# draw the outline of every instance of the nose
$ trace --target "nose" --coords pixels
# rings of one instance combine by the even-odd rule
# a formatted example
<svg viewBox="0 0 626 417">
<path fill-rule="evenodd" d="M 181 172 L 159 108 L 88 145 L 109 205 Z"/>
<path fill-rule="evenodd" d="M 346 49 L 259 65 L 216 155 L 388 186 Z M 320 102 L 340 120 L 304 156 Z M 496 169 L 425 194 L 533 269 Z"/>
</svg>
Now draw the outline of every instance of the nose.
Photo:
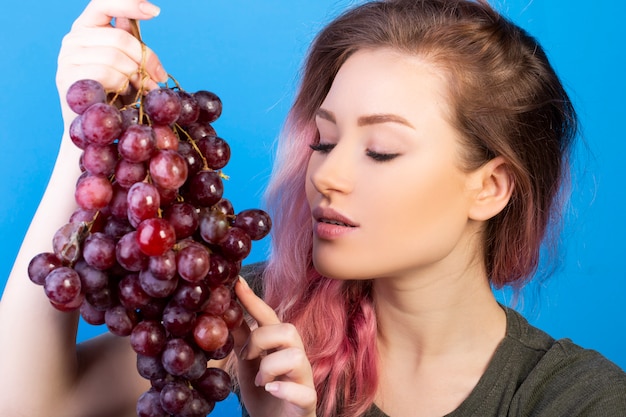
<svg viewBox="0 0 626 417">
<path fill-rule="evenodd" d="M 309 178 L 314 188 L 322 195 L 327 196 L 333 193 L 349 193 L 353 190 L 355 182 L 356 162 L 354 152 L 347 146 L 341 146 L 341 141 L 328 154 L 313 153 L 309 161 Z"/>
</svg>

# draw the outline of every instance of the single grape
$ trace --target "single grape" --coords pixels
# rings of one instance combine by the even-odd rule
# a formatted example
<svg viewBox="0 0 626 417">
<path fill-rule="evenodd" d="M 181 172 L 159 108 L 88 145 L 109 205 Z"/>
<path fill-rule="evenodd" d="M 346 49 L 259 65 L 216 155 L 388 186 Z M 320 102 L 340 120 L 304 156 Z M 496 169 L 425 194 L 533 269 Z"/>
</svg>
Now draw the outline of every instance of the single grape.
<svg viewBox="0 0 626 417">
<path fill-rule="evenodd" d="M 228 337 L 229 331 L 227 326 L 223 319 L 219 317 L 207 314 L 200 314 L 197 318 L 193 333 L 194 340 L 199 347 L 206 351 L 212 351 L 218 349 L 226 343 Z"/>
<path fill-rule="evenodd" d="M 143 290 L 140 283 L 138 273 L 129 273 L 118 282 L 118 290 L 117 294 L 120 304 L 129 310 L 136 310 L 141 309 L 152 302 L 152 297 Z"/>
<path fill-rule="evenodd" d="M 169 190 L 176 190 L 184 184 L 187 178 L 188 172 L 188 167 L 186 161 L 178 152 L 171 150 L 160 150 L 155 153 L 150 160 L 149 165 L 149 170 L 153 183 L 159 187 Z"/>
<path fill-rule="evenodd" d="M 215 93 L 203 90 L 201 90 L 194 93 L 193 95 L 200 107 L 200 114 L 198 120 L 204 123 L 212 123 L 219 118 L 222 112 L 222 103 L 220 98 Z"/>
<path fill-rule="evenodd" d="M 150 218 L 142 221 L 138 226 L 136 237 L 141 251 L 148 256 L 160 256 L 173 247 L 176 241 L 176 236 L 174 228 L 167 220 L 160 218 Z"/>
<path fill-rule="evenodd" d="M 160 392 L 153 388 L 151 388 L 140 396 L 137 402 L 136 408 L 136 412 L 138 417 L 168 417 L 171 415 L 165 411 L 161 406 L 160 401 Z"/>
<path fill-rule="evenodd" d="M 220 211 L 213 210 L 202 211 L 199 222 L 199 231 L 200 235 L 205 242 L 213 244 L 218 244 L 225 237 L 227 232 L 230 227 L 230 221 L 228 217 Z"/>
<path fill-rule="evenodd" d="M 154 356 L 148 356 L 140 354 L 137 354 L 137 369 L 139 374 L 144 378 L 150 380 L 161 378 L 165 377 L 166 372 L 162 364 L 160 355 Z"/>
<path fill-rule="evenodd" d="M 156 150 L 156 141 L 153 130 L 150 126 L 138 124 L 129 126 L 122 134 L 118 143 L 118 151 L 122 158 L 126 159 L 127 161 L 136 163 L 148 161 L 152 155 Z"/>
<path fill-rule="evenodd" d="M 157 256 L 150 256 L 148 263 L 148 268 L 154 277 L 155 278 L 161 280 L 169 280 L 173 278 L 176 274 L 176 254 L 173 250 L 169 250 L 161 255 Z"/>
<path fill-rule="evenodd" d="M 85 293 L 92 293 L 100 291 L 106 288 L 109 282 L 109 278 L 106 272 L 91 266 L 83 259 L 81 259 L 75 264 L 73 269 L 77 272 L 81 280 L 81 287 Z"/>
<path fill-rule="evenodd" d="M 269 234 L 272 224 L 269 214 L 260 209 L 246 209 L 238 213 L 233 223 L 233 226 L 241 228 L 249 235 L 252 240 L 260 240 Z"/>
<path fill-rule="evenodd" d="M 197 282 L 203 280 L 209 271 L 210 265 L 209 258 L 210 256 L 208 251 L 199 245 L 190 245 L 180 250 L 177 255 L 177 271 L 183 279 L 189 282 Z"/>
<path fill-rule="evenodd" d="M 229 307 L 231 303 L 231 291 L 227 287 L 223 285 L 218 286 L 211 289 L 209 296 L 205 304 L 202 309 L 203 312 L 216 316 L 222 316 Z"/>
<path fill-rule="evenodd" d="M 148 257 L 141 251 L 137 237 L 137 232 L 134 230 L 121 237 L 116 244 L 116 258 L 120 265 L 129 271 L 133 271 L 137 272 L 142 270 L 148 261 Z"/>
<path fill-rule="evenodd" d="M 205 279 L 209 286 L 214 287 L 225 284 L 229 279 L 231 275 L 231 271 L 233 268 L 232 261 L 228 260 L 223 256 L 217 252 L 213 252 L 210 257 L 210 268 Z"/>
<path fill-rule="evenodd" d="M 27 271 L 29 277 L 32 282 L 38 285 L 43 285 L 46 277 L 51 271 L 64 265 L 62 262 L 54 253 L 48 252 L 40 253 L 31 259 L 28 266 Z"/>
<path fill-rule="evenodd" d="M 120 219 L 128 219 L 128 189 L 123 187 L 118 182 L 112 183 L 113 194 L 110 202 L 107 208 L 110 212 L 111 216 Z"/>
<path fill-rule="evenodd" d="M 52 303 L 63 305 L 68 304 L 81 295 L 81 281 L 79 275 L 71 268 L 62 266 L 52 270 L 45 279 L 43 287 L 46 295 Z"/>
<path fill-rule="evenodd" d="M 230 330 L 232 330 L 238 327 L 242 324 L 244 316 L 243 308 L 241 306 L 235 299 L 231 299 L 230 303 L 227 309 L 223 313 L 221 317 L 225 322 Z"/>
<path fill-rule="evenodd" d="M 144 98 L 144 110 L 154 124 L 163 125 L 171 125 L 177 120 L 181 112 L 182 108 L 181 102 L 179 96 L 172 90 L 168 88 L 158 88 L 150 91 Z"/>
<path fill-rule="evenodd" d="M 84 138 L 89 143 L 100 146 L 105 146 L 113 143 L 119 136 L 122 132 L 122 117 L 120 111 L 114 106 L 104 103 L 96 103 L 87 108 L 82 115 L 81 125 Z"/>
<path fill-rule="evenodd" d="M 226 258 L 234 260 L 241 260 L 248 256 L 251 250 L 251 239 L 247 233 L 241 228 L 232 226 L 228 229 L 224 237 L 220 242 L 220 247 L 222 252 Z"/>
<path fill-rule="evenodd" d="M 138 321 L 138 318 L 136 314 L 133 310 L 128 310 L 121 305 L 116 305 L 106 310 L 105 315 L 105 323 L 110 332 L 118 336 L 129 336 Z"/>
<path fill-rule="evenodd" d="M 102 311 L 106 311 L 116 305 L 117 301 L 117 294 L 110 285 L 108 285 L 100 291 L 89 292 L 85 294 L 85 301 L 89 302 L 95 309 Z"/>
<path fill-rule="evenodd" d="M 232 381 L 228 373 L 219 368 L 208 367 L 202 377 L 192 382 L 193 387 L 197 390 L 208 400 L 217 402 L 225 400 L 232 391 Z"/>
<path fill-rule="evenodd" d="M 153 125 L 152 128 L 154 133 L 155 139 L 156 148 L 160 150 L 169 150 L 178 151 L 179 138 L 171 127 L 167 125 Z"/>
<path fill-rule="evenodd" d="M 139 279 L 142 289 L 151 296 L 157 298 L 163 298 L 171 296 L 176 290 L 179 280 L 177 275 L 169 280 L 161 280 L 154 277 L 149 269 L 143 269 L 139 275 Z"/>
<path fill-rule="evenodd" d="M 65 96 L 66 102 L 72 111 L 78 114 L 82 114 L 87 108 L 96 103 L 104 103 L 106 99 L 106 93 L 101 83 L 95 80 L 89 79 L 82 79 L 73 83 L 69 88 Z"/>
<path fill-rule="evenodd" d="M 193 176 L 185 185 L 184 196 L 192 203 L 196 205 L 208 207 L 218 202 L 222 197 L 224 189 L 222 179 L 219 173 L 215 171 L 200 171 Z"/>
<path fill-rule="evenodd" d="M 225 167 L 229 161 L 231 156 L 231 150 L 229 145 L 224 139 L 217 136 L 207 136 L 197 140 L 197 146 L 207 162 L 208 168 L 215 170 Z"/>
<path fill-rule="evenodd" d="M 208 298 L 210 290 L 206 285 L 204 281 L 196 282 L 193 283 L 185 281 L 181 281 L 171 299 L 177 304 L 189 311 L 195 312 L 200 310 Z"/>
<path fill-rule="evenodd" d="M 128 233 L 135 230 L 130 224 L 127 217 L 123 218 L 119 218 L 111 216 L 106 221 L 103 229 L 104 233 L 108 234 L 118 241 L 121 237 Z"/>
<path fill-rule="evenodd" d="M 87 226 L 83 223 L 67 223 L 57 230 L 54 235 L 52 241 L 53 253 L 65 264 L 72 264 L 80 258 L 82 254 L 82 243 L 87 233 Z"/>
<path fill-rule="evenodd" d="M 167 341 L 167 336 L 164 328 L 157 320 L 145 320 L 138 323 L 133 329 L 130 335 L 130 344 L 134 351 L 142 355 L 155 357 L 161 353 Z"/>
<path fill-rule="evenodd" d="M 167 384 L 161 389 L 160 398 L 161 405 L 165 411 L 171 414 L 178 415 L 184 410 L 185 406 L 192 396 L 191 389 L 186 384 L 181 381 L 175 381 Z"/>
<path fill-rule="evenodd" d="M 193 140 L 197 142 L 204 138 L 209 137 L 216 137 L 217 134 L 214 128 L 208 123 L 192 123 L 187 129 L 188 133 Z"/>
<path fill-rule="evenodd" d="M 193 348 L 181 338 L 172 338 L 167 341 L 161 357 L 162 363 L 167 372 L 173 375 L 178 376 L 182 375 L 194 364 L 194 355 Z"/>
<path fill-rule="evenodd" d="M 74 145 L 83 150 L 87 147 L 89 143 L 87 141 L 84 135 L 82 128 L 82 117 L 80 116 L 75 117 L 70 124 L 69 131 L 69 135 Z"/>
<path fill-rule="evenodd" d="M 176 337 L 183 337 L 190 333 L 194 326 L 196 317 L 196 314 L 180 305 L 174 303 L 170 303 L 164 308 L 162 315 L 163 326 L 168 332 L 170 334 Z"/>
<path fill-rule="evenodd" d="M 195 99 L 192 94 L 181 90 L 177 90 L 176 93 L 180 100 L 181 104 L 181 111 L 179 116 L 177 120 L 177 123 L 182 126 L 187 126 L 193 123 L 198 119 L 200 111 L 199 105 Z"/>
<path fill-rule="evenodd" d="M 177 240 L 180 240 L 192 236 L 198 227 L 199 221 L 197 211 L 193 205 L 185 202 L 182 202 L 173 204 L 164 210 L 163 218 L 168 220 L 169 222 L 174 228 Z"/>
<path fill-rule="evenodd" d="M 203 165 L 202 159 L 199 154 L 189 142 L 185 142 L 181 141 L 178 147 L 178 152 L 185 160 L 187 164 L 188 168 L 188 177 L 192 177 L 202 169 Z"/>
<path fill-rule="evenodd" d="M 116 262 L 116 242 L 112 237 L 101 232 L 91 233 L 85 240 L 83 246 L 83 258 L 91 267 L 101 270 L 106 270 L 114 266 Z"/>
<path fill-rule="evenodd" d="M 75 191 L 75 199 L 77 204 L 82 208 L 88 210 L 95 209 L 97 210 L 102 209 L 108 205 L 112 198 L 113 194 L 113 190 L 112 185 L 108 178 L 102 175 L 91 175 L 91 174 L 84 177 L 77 185 Z"/>
<path fill-rule="evenodd" d="M 86 210 L 79 207 L 70 215 L 69 222 L 72 223 L 90 223 L 90 231 L 95 232 L 102 231 L 106 222 L 107 217 L 103 211 L 95 210 L 94 209 Z"/>
<path fill-rule="evenodd" d="M 148 172 L 147 168 L 144 162 L 130 162 L 127 160 L 122 158 L 117 161 L 114 173 L 116 182 L 125 188 L 129 188 L 135 183 L 144 181 Z"/>
<path fill-rule="evenodd" d="M 81 304 L 79 308 L 80 315 L 83 320 L 87 323 L 93 325 L 101 325 L 105 324 L 105 311 L 100 310 L 96 308 L 90 303 L 85 299 Z"/>
<path fill-rule="evenodd" d="M 114 173 L 118 158 L 117 146 L 114 144 L 102 146 L 92 145 L 94 144 L 88 144 L 84 149 L 82 156 L 82 163 L 85 170 L 91 174 L 98 175 L 109 176 Z"/>
<path fill-rule="evenodd" d="M 120 110 L 122 118 L 122 131 L 125 131 L 129 126 L 139 124 L 139 109 L 135 106 L 131 107 L 125 107 Z"/>
<path fill-rule="evenodd" d="M 145 219 L 157 217 L 160 206 L 160 195 L 158 189 L 152 184 L 144 182 L 139 182 L 131 186 L 128 192 L 127 198 L 128 206 L 128 218 L 132 225 L 136 227 Z"/>
</svg>

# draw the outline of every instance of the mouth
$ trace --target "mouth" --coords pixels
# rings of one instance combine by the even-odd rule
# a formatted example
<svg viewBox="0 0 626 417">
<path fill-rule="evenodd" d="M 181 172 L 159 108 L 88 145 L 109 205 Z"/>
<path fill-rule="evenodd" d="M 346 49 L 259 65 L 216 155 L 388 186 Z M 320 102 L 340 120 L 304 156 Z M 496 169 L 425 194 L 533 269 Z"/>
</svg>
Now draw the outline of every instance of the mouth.
<svg viewBox="0 0 626 417">
<path fill-rule="evenodd" d="M 340 226 L 345 227 L 356 227 L 356 226 L 340 221 L 331 219 L 321 218 L 316 220 L 319 221 L 317 222 L 328 224 Z"/>
<path fill-rule="evenodd" d="M 350 219 L 346 216 L 331 208 L 318 206 L 312 210 L 312 215 L 316 222 L 321 223 L 337 226 L 343 227 L 352 228 L 358 227 L 358 224 Z"/>
</svg>

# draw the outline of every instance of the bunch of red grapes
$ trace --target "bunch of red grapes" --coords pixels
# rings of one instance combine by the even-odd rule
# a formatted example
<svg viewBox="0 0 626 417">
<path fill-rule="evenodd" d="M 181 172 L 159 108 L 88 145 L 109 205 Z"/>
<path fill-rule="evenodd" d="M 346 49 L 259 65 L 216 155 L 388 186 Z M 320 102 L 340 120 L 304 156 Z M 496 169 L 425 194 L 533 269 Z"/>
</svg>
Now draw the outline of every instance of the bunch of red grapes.
<svg viewBox="0 0 626 417">
<path fill-rule="evenodd" d="M 78 208 L 52 238 L 52 252 L 38 254 L 29 262 L 28 275 L 33 282 L 42 286 L 51 304 L 61 311 L 79 311 L 85 322 L 95 325 L 105 324 L 110 332 L 119 336 L 129 336 L 131 346 L 137 352 L 137 371 L 151 382 L 151 388 L 137 400 L 138 417 L 203 417 L 230 394 L 232 387 L 230 376 L 220 368 L 208 367 L 208 361 L 224 359 L 233 349 L 232 330 L 242 323 L 243 311 L 236 299 L 233 288 L 240 272 L 242 261 L 250 252 L 252 241 L 261 239 L 269 233 L 271 221 L 267 213 L 259 209 L 247 209 L 236 213 L 230 201 L 223 197 L 223 168 L 230 159 L 230 146 L 219 136 L 211 125 L 222 113 L 222 101 L 212 92 L 202 90 L 191 94 L 178 87 L 160 87 L 138 97 L 131 105 L 109 97 L 99 82 L 86 79 L 73 83 L 66 96 L 67 103 L 77 115 L 70 127 L 70 138 L 83 151 L 79 162 L 83 174 L 76 180 L 75 197 Z"/>
</svg>

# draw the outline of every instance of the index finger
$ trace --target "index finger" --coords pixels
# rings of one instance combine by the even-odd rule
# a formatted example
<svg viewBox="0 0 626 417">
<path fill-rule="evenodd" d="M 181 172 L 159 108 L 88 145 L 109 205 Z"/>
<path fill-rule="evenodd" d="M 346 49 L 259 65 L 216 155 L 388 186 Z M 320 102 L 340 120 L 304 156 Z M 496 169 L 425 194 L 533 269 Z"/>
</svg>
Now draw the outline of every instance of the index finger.
<svg viewBox="0 0 626 417">
<path fill-rule="evenodd" d="M 255 319 L 259 326 L 265 326 L 269 325 L 280 324 L 281 322 L 274 310 L 255 294 L 246 281 L 241 276 L 235 285 L 235 291 L 239 301 L 250 315 Z"/>
<path fill-rule="evenodd" d="M 106 26 L 110 24 L 113 18 L 121 18 L 145 20 L 158 16 L 160 9 L 155 5 L 145 0 L 92 0 L 86 7 L 79 17 L 74 21 L 74 26 L 93 27 L 97 27 Z"/>
</svg>

